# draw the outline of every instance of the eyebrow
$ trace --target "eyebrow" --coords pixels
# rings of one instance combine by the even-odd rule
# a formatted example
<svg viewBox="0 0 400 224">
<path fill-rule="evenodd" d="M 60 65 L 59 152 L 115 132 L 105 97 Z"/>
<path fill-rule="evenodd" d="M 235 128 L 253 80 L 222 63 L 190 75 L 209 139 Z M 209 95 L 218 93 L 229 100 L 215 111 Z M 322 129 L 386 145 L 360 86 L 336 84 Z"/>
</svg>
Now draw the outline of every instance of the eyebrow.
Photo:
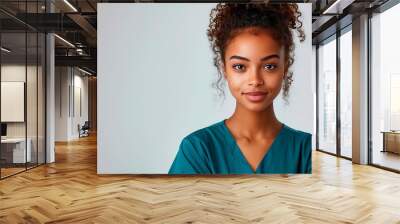
<svg viewBox="0 0 400 224">
<path fill-rule="evenodd" d="M 278 59 L 280 58 L 279 55 L 275 54 L 271 55 L 269 55 L 262 58 L 260 61 L 264 61 L 272 58 L 278 58 Z M 234 59 L 238 59 L 247 61 L 251 61 L 249 59 L 241 56 L 234 55 L 230 57 L 230 60 Z"/>
</svg>

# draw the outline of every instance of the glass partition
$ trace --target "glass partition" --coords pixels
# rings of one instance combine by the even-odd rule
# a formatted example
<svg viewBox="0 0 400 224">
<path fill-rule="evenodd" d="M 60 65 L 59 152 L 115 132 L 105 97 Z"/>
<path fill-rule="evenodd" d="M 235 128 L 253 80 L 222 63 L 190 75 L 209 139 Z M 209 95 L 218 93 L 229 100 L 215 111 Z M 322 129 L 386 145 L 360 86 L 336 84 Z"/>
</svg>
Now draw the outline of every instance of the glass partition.
<svg viewBox="0 0 400 224">
<path fill-rule="evenodd" d="M 39 165 L 45 163 L 46 156 L 45 146 L 46 148 L 45 141 L 45 114 L 46 106 L 45 102 L 46 96 L 45 97 L 46 92 L 45 90 L 46 86 L 45 69 L 46 61 L 45 63 L 46 57 L 45 47 L 46 43 L 45 34 L 41 33 L 38 33 L 38 63 L 37 67 L 38 71 L 37 78 L 37 85 L 38 95 L 37 99 L 38 103 L 37 109 L 38 107 L 37 116 L 38 114 L 37 121 L 37 126 L 38 130 L 37 137 L 37 146 L 38 150 L 37 151 L 38 155 L 37 157 L 37 161 Z"/>
<path fill-rule="evenodd" d="M 26 162 L 30 162 L 31 152 L 26 150 L 26 102 L 26 76 L 27 72 L 26 59 L 27 54 L 26 41 L 26 32 L 20 32 L 18 33 L 2 33 L 1 36 L 1 84 L 1 107 L 0 105 L 2 133 L 1 142 L 1 172 L 2 178 L 26 170 Z"/>
<path fill-rule="evenodd" d="M 26 83 L 27 87 L 27 97 L 26 101 L 27 107 L 26 106 L 27 114 L 27 150 L 30 151 L 30 159 L 27 164 L 28 169 L 37 165 L 37 156 L 38 158 L 37 149 L 38 147 L 37 140 L 38 125 L 37 127 L 38 118 L 38 101 L 37 103 L 38 94 L 37 82 L 38 76 L 38 65 L 37 67 L 38 59 L 38 51 L 37 46 L 38 36 L 36 32 L 28 32 L 27 35 L 27 60 L 27 79 Z"/>
<path fill-rule="evenodd" d="M 1 49 L 0 64 L 0 89 L 1 96 L 0 103 L 1 138 L 0 151 L 0 177 L 1 179 L 37 166 L 37 165 L 45 163 L 45 63 L 46 56 L 45 47 L 46 42 L 45 35 L 35 28 L 16 19 L 10 14 L 5 14 L 0 11 L 0 45 Z M 9 9 L 14 9 L 16 14 L 20 16 L 24 13 L 40 13 L 44 12 L 44 5 L 45 1 L 12 1 L 5 2 L 1 1 L 0 6 Z"/>
<path fill-rule="evenodd" d="M 371 19 L 372 38 L 371 55 L 372 62 L 371 83 L 371 127 L 372 147 L 371 162 L 376 165 L 400 171 L 400 65 L 398 61 L 398 52 L 400 52 L 400 46 L 398 43 L 400 29 L 397 22 L 400 21 L 400 3 L 381 13 L 373 15 Z"/>
<path fill-rule="evenodd" d="M 320 44 L 318 48 L 318 121 L 318 149 L 331 153 L 336 154 L 336 88 L 336 36 L 333 36 L 324 42 Z"/>
<path fill-rule="evenodd" d="M 341 155 L 348 158 L 352 158 L 352 38 L 351 25 L 342 32 L 340 39 L 340 140 L 340 149 Z"/>
</svg>

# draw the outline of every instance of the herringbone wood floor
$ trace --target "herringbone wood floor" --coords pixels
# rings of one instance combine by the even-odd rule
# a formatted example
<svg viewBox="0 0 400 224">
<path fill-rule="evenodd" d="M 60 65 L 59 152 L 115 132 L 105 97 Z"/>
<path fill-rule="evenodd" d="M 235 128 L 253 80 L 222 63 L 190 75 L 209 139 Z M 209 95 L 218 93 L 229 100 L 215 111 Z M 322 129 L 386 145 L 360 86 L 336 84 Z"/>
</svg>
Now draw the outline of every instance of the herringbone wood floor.
<svg viewBox="0 0 400 224">
<path fill-rule="evenodd" d="M 351 162 L 318 152 L 313 153 L 313 175 L 304 175 L 282 176 L 278 175 L 201 177 L 139 176 L 130 175 L 100 176 L 96 175 L 96 138 L 90 137 L 75 142 L 56 144 L 56 163 L 40 167 L 4 180 L 0 181 L 0 223 L 173 223 L 351 223 L 400 223 L 400 175 L 368 166 L 353 165 Z"/>
</svg>

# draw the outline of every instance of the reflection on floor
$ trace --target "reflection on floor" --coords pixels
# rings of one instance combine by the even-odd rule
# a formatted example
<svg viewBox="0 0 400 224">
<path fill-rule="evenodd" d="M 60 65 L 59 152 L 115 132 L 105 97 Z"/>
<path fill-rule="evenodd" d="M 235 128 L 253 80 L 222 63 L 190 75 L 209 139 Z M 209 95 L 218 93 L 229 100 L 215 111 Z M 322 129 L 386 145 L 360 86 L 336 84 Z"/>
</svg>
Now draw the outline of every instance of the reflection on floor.
<svg viewBox="0 0 400 224">
<path fill-rule="evenodd" d="M 25 166 L 24 168 L 1 168 L 1 177 L 3 178 L 11 175 L 25 170 Z"/>
<path fill-rule="evenodd" d="M 347 147 L 343 147 L 342 149 L 341 147 L 341 155 L 349 158 L 352 158 L 352 149 Z"/>
<path fill-rule="evenodd" d="M 18 173 L 26 170 L 26 167 L 29 169 L 38 165 L 35 163 L 29 163 L 25 166 L 25 164 L 20 164 L 16 165 L 14 164 L 10 164 L 8 165 L 2 164 L 3 166 L 0 171 L 1 173 L 1 178 L 4 178 L 11 175 L 16 174 Z"/>
<path fill-rule="evenodd" d="M 383 152 L 376 150 L 378 151 L 374 151 L 373 158 L 373 164 L 376 164 L 381 166 L 388 167 L 393 169 L 400 170 L 400 154 L 398 154 L 390 152 Z"/>
<path fill-rule="evenodd" d="M 92 136 L 73 142 L 56 145 L 56 163 L 45 165 L 0 181 L 0 223 L 386 223 L 400 223 L 400 200 L 394 200 L 400 197 L 400 175 L 374 167 L 354 164 L 350 161 L 319 152 L 313 152 L 313 170 L 311 175 L 249 175 L 203 176 L 133 175 L 97 175 L 96 163 L 97 159 L 96 139 Z M 133 164 L 136 158 L 132 158 Z"/>
</svg>

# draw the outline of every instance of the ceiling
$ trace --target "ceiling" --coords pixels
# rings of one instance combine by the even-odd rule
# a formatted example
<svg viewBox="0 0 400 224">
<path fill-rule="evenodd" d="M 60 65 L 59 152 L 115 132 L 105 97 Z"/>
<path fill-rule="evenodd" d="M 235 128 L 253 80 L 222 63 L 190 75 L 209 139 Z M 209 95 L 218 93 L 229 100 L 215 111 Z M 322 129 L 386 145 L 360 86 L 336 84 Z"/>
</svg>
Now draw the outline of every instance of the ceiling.
<svg viewBox="0 0 400 224">
<path fill-rule="evenodd" d="M 128 0 L 47 0 L 47 8 L 45 0 L 0 0 L 0 21 L 2 33 L 2 43 L 4 47 L 7 42 L 8 47 L 12 47 L 16 54 L 24 54 L 25 48 L 25 40 L 24 36 L 25 30 L 32 32 L 55 32 L 60 38 L 55 38 L 56 50 L 56 65 L 65 65 L 86 67 L 92 71 L 96 72 L 97 43 L 97 3 L 116 2 L 189 2 L 180 0 L 170 1 Z M 351 17 L 366 10 L 376 8 L 389 0 L 337 0 L 338 4 L 333 0 L 314 0 L 296 1 L 272 0 L 272 2 L 303 2 L 312 3 L 313 19 L 313 44 L 324 38 L 336 30 L 331 27 L 334 27 L 338 20 L 343 20 L 347 16 L 347 20 L 351 22 Z M 28 54 L 35 51 L 36 47 L 35 42 L 30 43 L 30 37 L 27 50 Z M 214 1 L 202 0 L 204 1 L 191 1 L 194 2 L 216 2 Z M 61 39 L 67 40 L 73 47 Z M 347 22 L 344 22 L 340 25 L 345 26 Z M 254 0 L 250 2 L 258 2 L 260 1 Z"/>
</svg>

